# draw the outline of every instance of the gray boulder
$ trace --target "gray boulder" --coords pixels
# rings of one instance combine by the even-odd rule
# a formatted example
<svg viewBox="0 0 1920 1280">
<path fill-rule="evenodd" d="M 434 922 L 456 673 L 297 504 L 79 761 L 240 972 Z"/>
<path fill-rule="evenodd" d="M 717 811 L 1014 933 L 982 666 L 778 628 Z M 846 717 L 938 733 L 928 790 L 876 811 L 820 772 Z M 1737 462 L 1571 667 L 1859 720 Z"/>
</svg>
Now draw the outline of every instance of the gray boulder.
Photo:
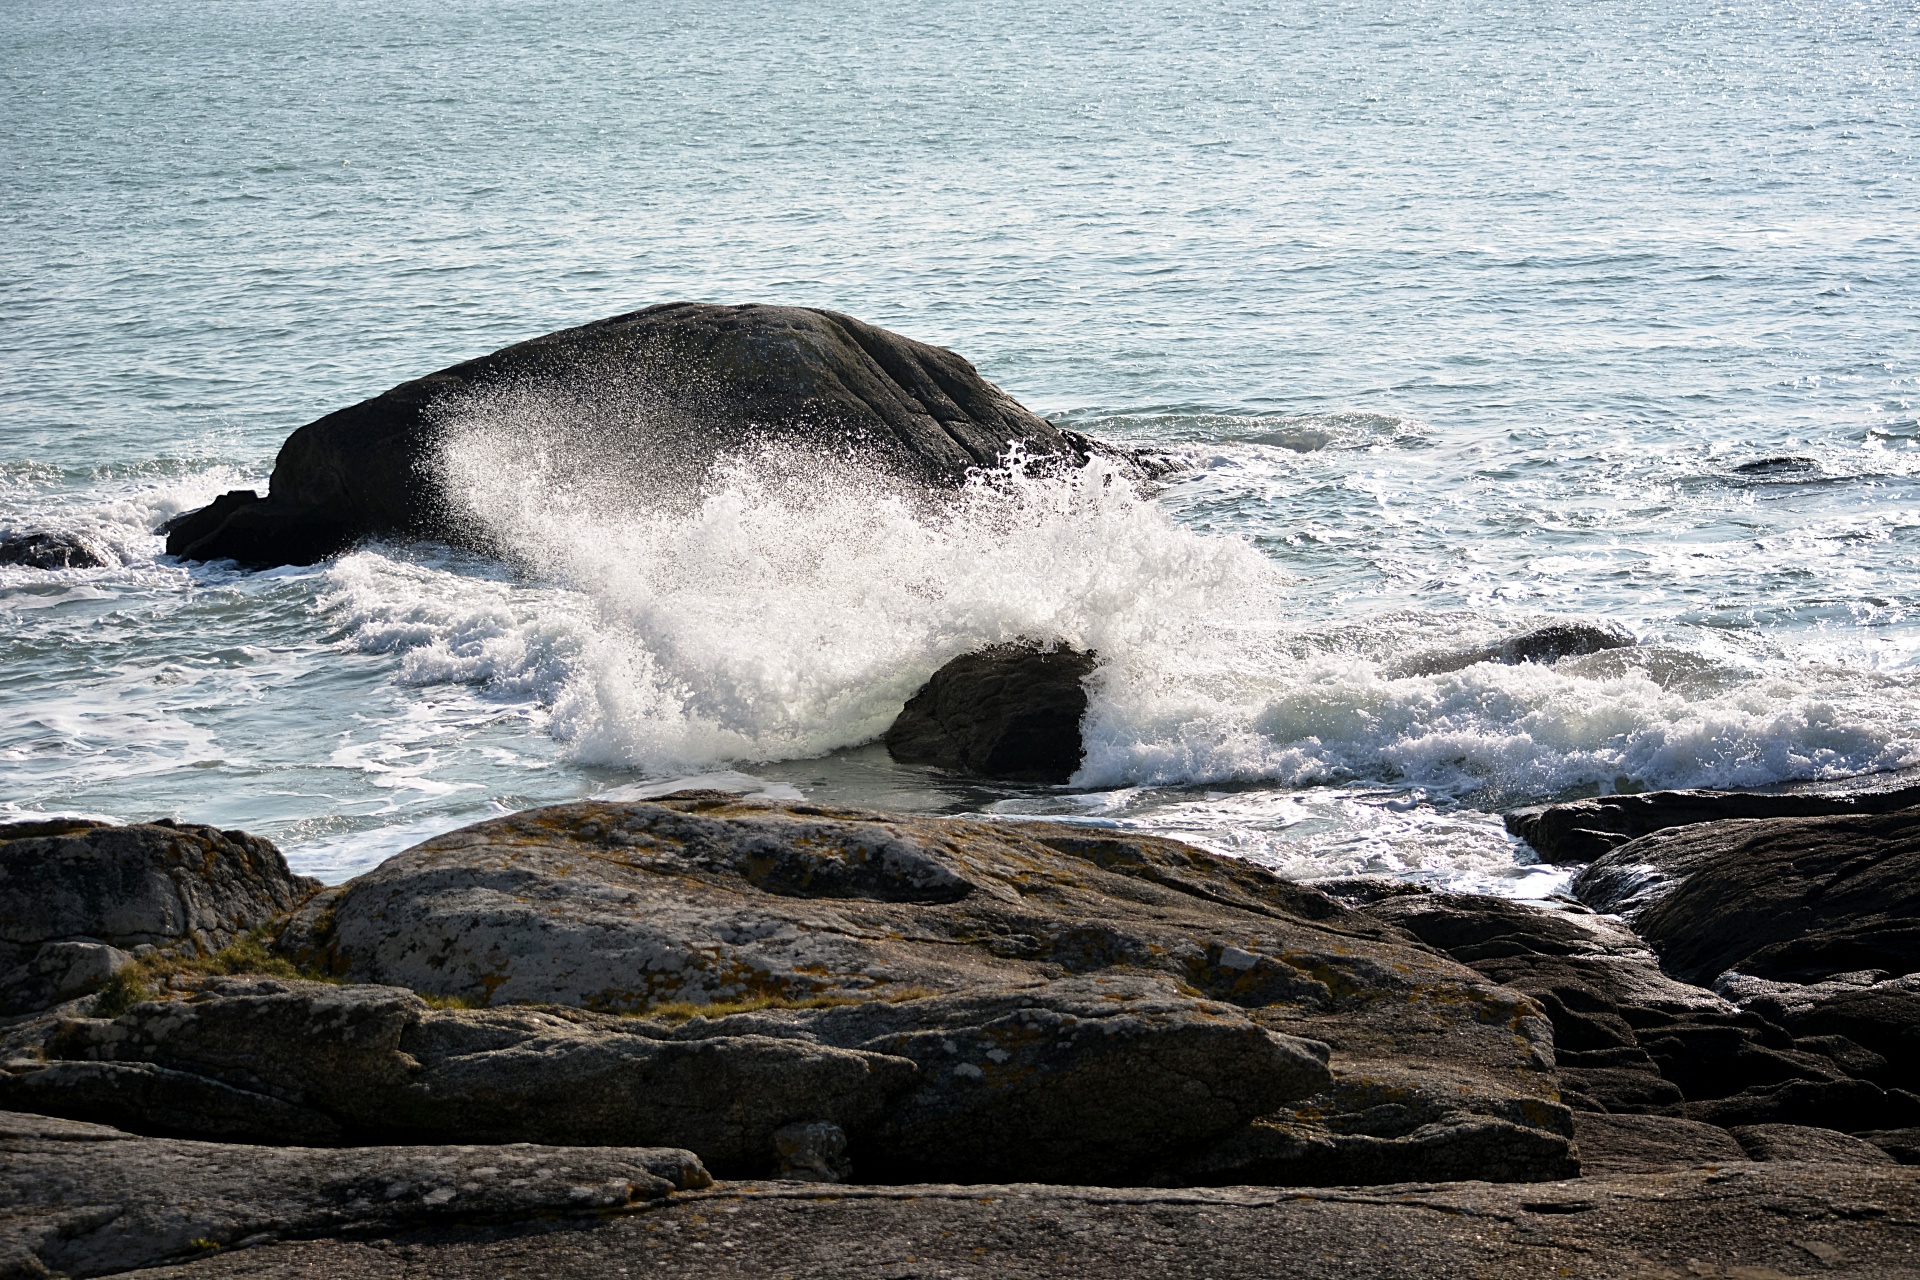
<svg viewBox="0 0 1920 1280">
<path fill-rule="evenodd" d="M 670 493 L 697 485 L 715 456 L 762 442 L 795 443 L 842 457 L 849 453 L 914 480 L 951 485 L 973 467 L 991 466 L 1016 442 L 1031 454 L 1078 462 L 1099 446 L 1030 413 L 955 354 L 836 313 L 805 308 L 680 302 L 655 306 L 520 343 L 407 383 L 302 427 L 283 444 L 264 499 L 240 490 L 170 526 L 168 552 L 189 559 L 231 558 L 247 565 L 312 562 L 367 536 L 429 536 L 494 551 L 483 534 L 464 523 L 441 487 L 433 455 L 446 422 L 490 399 L 506 399 L 519 421 L 539 420 L 555 451 L 596 469 L 619 468 L 647 490 Z"/>
<path fill-rule="evenodd" d="M 1676 1116 L 1631 1113 L 1617 1114 L 1583 1111 L 1575 1113 L 1574 1126 L 1583 1176 L 1661 1171 L 1747 1161 L 1750 1157 L 1731 1132 L 1718 1126 Z"/>
<path fill-rule="evenodd" d="M 288 911 L 319 886 L 317 881 L 293 875 L 273 844 L 245 833 L 169 822 L 113 826 L 87 820 L 46 819 L 0 826 L 0 1013 L 20 1013 L 47 1007 L 98 987 L 131 961 L 134 949 L 146 947 L 209 955 Z"/>
<path fill-rule="evenodd" d="M 712 1179 L 689 1151 L 607 1146 L 389 1146 L 335 1150 L 144 1139 L 107 1127 L 0 1111 L 0 1275 L 106 1275 L 281 1241 L 440 1225 L 488 1225 L 600 1216 L 664 1201 L 674 1193 L 710 1187 Z"/>
<path fill-rule="evenodd" d="M 1051 649 L 1025 643 L 994 646 L 955 658 L 940 668 L 909 700 L 882 738 L 892 759 L 904 763 L 929 765 L 954 773 L 997 779 L 1062 784 L 1079 768 L 1084 752 L 1080 725 L 1090 701 L 1084 683 L 1096 665 L 1095 655 L 1064 646 Z"/>
</svg>

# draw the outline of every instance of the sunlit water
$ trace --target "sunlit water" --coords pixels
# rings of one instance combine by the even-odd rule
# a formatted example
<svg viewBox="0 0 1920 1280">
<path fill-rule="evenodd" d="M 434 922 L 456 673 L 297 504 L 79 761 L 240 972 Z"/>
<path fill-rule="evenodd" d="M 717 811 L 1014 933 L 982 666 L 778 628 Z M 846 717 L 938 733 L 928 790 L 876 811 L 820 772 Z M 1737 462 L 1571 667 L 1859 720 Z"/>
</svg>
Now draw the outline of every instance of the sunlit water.
<svg viewBox="0 0 1920 1280">
<path fill-rule="evenodd" d="M 582 4 L 7 4 L 0 40 L 0 527 L 87 531 L 123 563 L 60 574 L 0 568 L 0 800 L 14 808 L 201 820 L 271 835 L 301 868 L 339 879 L 424 836 L 506 809 L 606 792 L 638 796 L 681 779 L 922 811 L 1043 813 L 1161 829 L 1304 876 L 1377 870 L 1492 891 L 1545 892 L 1496 812 L 1531 800 L 1619 787 L 1756 784 L 1920 764 L 1920 18 L 1904 4 L 884 5 Z M 1179 449 L 1193 465 L 1150 498 L 1117 484 L 987 480 L 937 510 L 872 478 L 775 455 L 737 459 L 693 508 L 662 512 L 610 476 L 585 490 L 541 469 L 537 408 L 475 403 L 446 462 L 474 516 L 525 550 L 513 568 L 437 547 L 369 547 L 320 566 L 258 574 L 168 562 L 151 530 L 166 516 L 263 477 L 294 426 L 406 378 L 550 329 L 679 297 L 826 305 L 956 349 L 1034 409 L 1100 436 Z M 1022 634 L 1098 649 L 1085 767 L 1068 790 L 973 787 L 891 764 L 872 742 L 920 680 L 956 652 Z M 1616 623 L 1641 645 L 1556 664 L 1399 675 L 1418 656 L 1489 642 L 1557 616 Z"/>
</svg>

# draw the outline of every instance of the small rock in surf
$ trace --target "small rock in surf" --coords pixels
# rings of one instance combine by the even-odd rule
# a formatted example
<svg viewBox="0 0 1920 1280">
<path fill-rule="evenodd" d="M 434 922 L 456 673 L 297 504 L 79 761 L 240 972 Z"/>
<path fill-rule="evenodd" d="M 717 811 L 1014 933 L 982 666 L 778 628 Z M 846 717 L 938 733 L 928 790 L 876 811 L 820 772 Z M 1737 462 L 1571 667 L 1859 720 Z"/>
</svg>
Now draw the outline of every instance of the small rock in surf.
<svg viewBox="0 0 1920 1280">
<path fill-rule="evenodd" d="M 955 658 L 937 671 L 909 701 L 883 737 L 891 757 L 898 762 L 929 765 L 956 773 L 1005 780 L 1064 784 L 1078 768 L 1085 752 L 1079 726 L 1089 704 L 1083 681 L 1096 665 L 1096 655 L 1067 647 L 1048 650 L 1031 644 L 997 645 Z"/>
</svg>

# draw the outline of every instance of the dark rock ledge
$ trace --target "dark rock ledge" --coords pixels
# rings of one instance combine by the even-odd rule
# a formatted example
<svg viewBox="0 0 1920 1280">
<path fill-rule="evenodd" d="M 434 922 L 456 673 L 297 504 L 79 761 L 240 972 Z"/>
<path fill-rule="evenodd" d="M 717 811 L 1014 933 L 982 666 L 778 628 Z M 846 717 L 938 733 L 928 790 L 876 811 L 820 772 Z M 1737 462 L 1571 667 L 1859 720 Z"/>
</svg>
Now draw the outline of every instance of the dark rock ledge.
<svg viewBox="0 0 1920 1280">
<path fill-rule="evenodd" d="M 577 803 L 517 814 L 426 841 L 345 886 L 315 891 L 262 840 L 207 828 L 50 822 L 0 831 L 12 1015 L 0 1027 L 0 1275 L 97 1274 L 197 1257 L 182 1274 L 464 1274 L 543 1261 L 540 1274 L 600 1275 L 638 1249 L 654 1274 L 768 1274 L 770 1254 L 736 1263 L 728 1250 L 773 1248 L 792 1274 L 837 1275 L 982 1247 L 1087 1275 L 1130 1274 L 1165 1248 L 1169 1274 L 1237 1275 L 1287 1259 L 1298 1274 L 1445 1272 L 1466 1257 L 1482 1275 L 1538 1274 L 1542 1260 L 1579 1257 L 1576 1275 L 1792 1274 L 1845 1261 L 1868 1276 L 1911 1262 L 1920 1126 L 1909 936 L 1909 814 L 1703 824 L 1622 846 L 1588 871 L 1610 893 L 1638 866 L 1628 926 L 1587 911 L 1344 882 L 1323 893 L 1161 838 L 1070 825 L 917 818 L 698 792 L 643 803 Z M 114 963 L 40 986 L 40 958 L 59 947 L 103 948 Z M 694 1190 L 710 1177 L 783 1180 Z"/>
</svg>

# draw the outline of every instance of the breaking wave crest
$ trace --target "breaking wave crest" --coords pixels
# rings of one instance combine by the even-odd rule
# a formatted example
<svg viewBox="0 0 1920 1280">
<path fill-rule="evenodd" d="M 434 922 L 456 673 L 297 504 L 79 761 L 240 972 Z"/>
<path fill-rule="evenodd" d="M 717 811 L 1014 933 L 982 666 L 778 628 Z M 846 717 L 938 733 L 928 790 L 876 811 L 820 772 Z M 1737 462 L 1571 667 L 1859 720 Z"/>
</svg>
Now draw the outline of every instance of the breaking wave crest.
<svg viewBox="0 0 1920 1280">
<path fill-rule="evenodd" d="M 1066 478 L 1034 475 L 1020 459 L 938 496 L 835 456 L 770 447 L 727 458 L 685 491 L 561 455 L 520 417 L 479 414 L 448 429 L 441 464 L 449 493 L 516 571 L 363 552 L 335 565 L 324 602 L 364 649 L 403 652 L 401 679 L 413 684 L 470 683 L 540 702 L 546 726 L 575 761 L 668 776 L 744 763 L 813 757 L 876 739 L 917 686 L 945 660 L 981 645 L 1025 637 L 1098 651 L 1079 787 L 1372 780 L 1491 803 L 1591 786 L 1759 785 L 1795 777 L 1834 776 L 1914 763 L 1912 686 L 1835 662 L 1820 667 L 1766 639 L 1631 619 L 1645 645 L 1542 666 L 1479 664 L 1437 675 L 1391 675 L 1412 654 L 1485 643 L 1537 620 L 1409 611 L 1341 624 L 1300 615 L 1285 572 L 1243 539 L 1185 527 L 1104 462 Z"/>
</svg>

